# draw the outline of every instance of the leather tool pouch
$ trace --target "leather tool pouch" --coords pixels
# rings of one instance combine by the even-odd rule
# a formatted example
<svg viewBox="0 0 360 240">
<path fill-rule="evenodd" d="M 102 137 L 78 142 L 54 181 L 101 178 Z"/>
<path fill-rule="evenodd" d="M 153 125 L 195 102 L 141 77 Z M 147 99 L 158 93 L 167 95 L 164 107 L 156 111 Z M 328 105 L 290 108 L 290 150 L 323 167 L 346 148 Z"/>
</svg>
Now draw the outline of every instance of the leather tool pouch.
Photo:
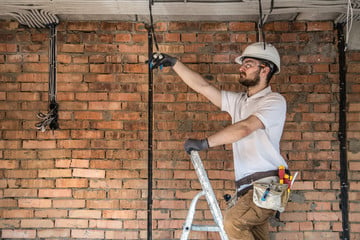
<svg viewBox="0 0 360 240">
<path fill-rule="evenodd" d="M 259 207 L 267 209 L 272 209 L 277 211 L 282 212 L 284 211 L 289 198 L 288 184 L 272 183 L 266 183 L 256 182 L 254 183 L 253 184 L 253 202 Z"/>
</svg>

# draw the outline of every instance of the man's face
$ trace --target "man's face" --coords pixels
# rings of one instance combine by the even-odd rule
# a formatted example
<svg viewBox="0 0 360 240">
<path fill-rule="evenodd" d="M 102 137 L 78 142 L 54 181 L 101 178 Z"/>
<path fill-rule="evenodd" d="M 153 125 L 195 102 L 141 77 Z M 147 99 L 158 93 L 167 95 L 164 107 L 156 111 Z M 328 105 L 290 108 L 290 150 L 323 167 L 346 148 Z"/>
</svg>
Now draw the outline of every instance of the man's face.
<svg viewBox="0 0 360 240">
<path fill-rule="evenodd" d="M 240 67 L 240 78 L 239 82 L 246 87 L 255 86 L 260 82 L 260 76 L 261 66 L 262 66 L 258 60 L 250 58 L 245 58 L 243 61 L 242 65 Z"/>
</svg>

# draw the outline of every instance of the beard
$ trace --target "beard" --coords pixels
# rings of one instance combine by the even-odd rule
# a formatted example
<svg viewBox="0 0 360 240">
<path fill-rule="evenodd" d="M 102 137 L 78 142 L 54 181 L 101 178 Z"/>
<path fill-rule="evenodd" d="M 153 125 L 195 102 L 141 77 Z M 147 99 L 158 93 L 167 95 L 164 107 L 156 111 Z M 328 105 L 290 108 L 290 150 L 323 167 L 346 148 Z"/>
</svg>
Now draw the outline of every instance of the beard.
<svg viewBox="0 0 360 240">
<path fill-rule="evenodd" d="M 256 72 L 254 77 L 253 78 L 249 78 L 247 77 L 245 72 L 240 73 L 240 78 L 239 82 L 244 86 L 249 87 L 256 86 L 260 81 L 260 70 Z"/>
</svg>

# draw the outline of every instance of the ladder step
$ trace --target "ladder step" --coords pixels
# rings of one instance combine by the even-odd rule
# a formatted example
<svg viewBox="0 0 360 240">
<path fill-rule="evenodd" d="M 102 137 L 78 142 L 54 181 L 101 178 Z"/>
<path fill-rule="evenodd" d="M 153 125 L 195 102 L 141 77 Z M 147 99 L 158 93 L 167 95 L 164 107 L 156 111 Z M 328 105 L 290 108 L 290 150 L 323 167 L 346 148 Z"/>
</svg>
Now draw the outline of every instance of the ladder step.
<svg viewBox="0 0 360 240">
<path fill-rule="evenodd" d="M 201 231 L 216 232 L 220 232 L 220 228 L 218 226 L 214 225 L 192 225 L 191 228 L 191 230 L 196 231 Z"/>
</svg>

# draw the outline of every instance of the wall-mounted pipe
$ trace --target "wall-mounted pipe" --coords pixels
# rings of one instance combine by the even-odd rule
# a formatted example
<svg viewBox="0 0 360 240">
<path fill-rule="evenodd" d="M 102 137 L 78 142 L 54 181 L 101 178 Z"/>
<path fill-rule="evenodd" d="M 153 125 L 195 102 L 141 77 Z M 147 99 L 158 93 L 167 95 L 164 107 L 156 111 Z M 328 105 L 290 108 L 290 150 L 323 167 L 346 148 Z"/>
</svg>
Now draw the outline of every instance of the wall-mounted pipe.
<svg viewBox="0 0 360 240">
<path fill-rule="evenodd" d="M 152 239 L 152 206 L 153 202 L 152 198 L 153 180 L 153 73 L 149 63 L 148 65 L 148 185 L 147 208 L 147 239 L 150 240 Z M 148 59 L 152 58 L 153 46 L 153 31 L 152 26 L 146 25 L 145 26 L 148 32 Z"/>
<path fill-rule="evenodd" d="M 340 171 L 339 175 L 340 179 L 340 208 L 342 212 L 342 226 L 343 230 L 340 237 L 343 240 L 350 240 L 349 231 L 348 208 L 348 173 L 347 150 L 347 145 L 346 122 L 346 114 L 347 110 L 346 106 L 347 102 L 346 93 L 346 59 L 345 50 L 346 44 L 344 36 L 343 28 L 343 24 L 339 23 L 337 24 L 338 38 L 339 66 L 339 95 L 340 99 L 339 106 L 339 129 L 338 136 L 340 148 Z"/>
</svg>

